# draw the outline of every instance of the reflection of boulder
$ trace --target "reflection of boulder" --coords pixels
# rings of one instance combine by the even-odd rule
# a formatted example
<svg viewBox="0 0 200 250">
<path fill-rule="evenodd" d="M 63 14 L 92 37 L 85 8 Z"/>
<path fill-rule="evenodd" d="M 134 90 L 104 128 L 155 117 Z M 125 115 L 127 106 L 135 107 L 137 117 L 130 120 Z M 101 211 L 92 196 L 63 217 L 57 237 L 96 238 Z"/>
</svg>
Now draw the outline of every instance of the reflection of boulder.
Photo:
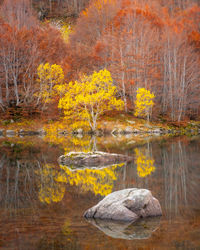
<svg viewBox="0 0 200 250">
<path fill-rule="evenodd" d="M 92 219 L 88 219 L 88 221 L 96 227 L 107 235 L 113 238 L 125 239 L 129 240 L 138 239 L 146 239 L 150 238 L 152 233 L 158 229 L 160 222 L 160 217 L 155 217 L 153 218 L 149 218 L 141 219 L 134 223 L 130 222 L 118 222 L 110 220 Z"/>
<path fill-rule="evenodd" d="M 71 152 L 65 155 L 61 156 L 60 156 L 58 160 L 60 164 L 64 165 L 68 165 L 87 166 L 98 166 L 98 167 L 115 164 L 125 162 L 129 162 L 133 160 L 133 158 L 125 155 L 108 153 L 104 152 L 97 151 L 95 152 L 90 152 L 86 153 L 82 152 Z"/>
<path fill-rule="evenodd" d="M 162 215 L 161 207 L 158 200 L 152 196 L 151 192 L 146 189 L 142 189 L 133 188 L 129 189 L 126 189 L 114 192 L 108 195 L 101 201 L 95 206 L 87 210 L 84 215 L 87 218 L 95 218 L 115 220 L 122 221 L 135 221 L 140 218 L 142 218 Z"/>
</svg>

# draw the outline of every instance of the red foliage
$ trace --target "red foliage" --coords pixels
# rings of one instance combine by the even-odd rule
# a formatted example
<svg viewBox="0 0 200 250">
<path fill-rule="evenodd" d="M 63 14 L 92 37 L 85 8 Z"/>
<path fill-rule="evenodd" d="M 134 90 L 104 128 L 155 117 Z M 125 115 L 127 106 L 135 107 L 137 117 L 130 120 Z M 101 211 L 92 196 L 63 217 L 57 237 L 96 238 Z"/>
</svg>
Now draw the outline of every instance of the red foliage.
<svg viewBox="0 0 200 250">
<path fill-rule="evenodd" d="M 0 21 L 1 24 L 0 29 L 0 48 L 1 46 L 0 55 L 0 106 L 1 110 L 5 111 L 9 108 L 13 109 L 15 107 L 18 111 L 27 113 L 24 111 L 28 109 L 31 113 L 39 108 L 36 104 L 35 92 L 39 89 L 36 80 L 36 70 L 39 64 L 46 62 L 61 64 L 64 59 L 66 52 L 66 46 L 60 35 L 60 33 L 48 25 L 44 27 L 40 27 L 36 21 L 32 23 L 32 20 L 37 20 L 32 16 L 26 16 L 26 10 L 30 15 L 30 9 L 28 6 L 28 1 L 23 0 L 10 2 L 10 0 L 6 0 L 0 11 L 5 11 L 5 13 L 9 10 L 10 15 L 9 17 L 2 15 L 4 17 Z M 10 9 L 8 8 L 7 4 L 11 4 Z M 19 10 L 21 7 L 21 13 Z"/>
</svg>

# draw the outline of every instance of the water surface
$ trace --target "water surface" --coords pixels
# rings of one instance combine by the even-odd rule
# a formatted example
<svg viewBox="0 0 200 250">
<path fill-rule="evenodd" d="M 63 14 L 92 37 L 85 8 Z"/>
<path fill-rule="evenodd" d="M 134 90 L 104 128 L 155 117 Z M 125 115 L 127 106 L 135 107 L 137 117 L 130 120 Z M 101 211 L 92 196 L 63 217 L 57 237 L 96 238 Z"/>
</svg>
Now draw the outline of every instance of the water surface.
<svg viewBox="0 0 200 250">
<path fill-rule="evenodd" d="M 0 144 L 0 249 L 7 249 L 145 249 L 199 249 L 200 243 L 199 237 L 200 213 L 199 185 L 200 181 L 199 173 L 200 165 L 200 137 L 185 138 L 181 137 L 148 141 L 141 146 L 135 146 L 133 139 L 123 142 L 107 138 L 99 138 L 96 142 L 97 150 L 126 154 L 134 157 L 134 161 L 129 164 L 112 165 L 104 168 L 90 169 L 76 169 L 69 166 L 59 166 L 57 158 L 61 155 L 72 150 L 88 150 L 92 148 L 90 138 L 58 138 L 56 143 L 47 141 L 43 138 L 31 137 L 27 138 L 1 138 Z M 95 221 L 86 221 L 82 216 L 84 211 L 95 204 L 112 191 L 131 187 L 146 188 L 151 190 L 153 195 L 160 201 L 163 212 L 163 217 L 141 220 L 134 224 L 129 224 Z"/>
</svg>

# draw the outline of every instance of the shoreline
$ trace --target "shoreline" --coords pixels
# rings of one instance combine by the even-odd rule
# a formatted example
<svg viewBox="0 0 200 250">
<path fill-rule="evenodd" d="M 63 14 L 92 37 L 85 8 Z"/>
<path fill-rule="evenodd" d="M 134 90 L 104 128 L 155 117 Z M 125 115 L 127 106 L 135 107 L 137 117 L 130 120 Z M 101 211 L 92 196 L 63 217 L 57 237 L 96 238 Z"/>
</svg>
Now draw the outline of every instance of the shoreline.
<svg viewBox="0 0 200 250">
<path fill-rule="evenodd" d="M 131 135 L 140 136 L 156 136 L 169 135 L 173 136 L 184 135 L 196 135 L 200 134 L 200 121 L 190 121 L 174 125 L 166 122 L 152 122 L 147 124 L 145 120 L 143 119 L 136 118 L 130 115 L 119 114 L 112 117 L 107 116 L 103 116 L 101 120 L 98 123 L 96 131 L 91 131 L 89 127 L 85 126 L 78 125 L 74 126 L 76 123 L 69 124 L 69 121 L 65 120 L 56 120 L 54 121 L 50 119 L 41 121 L 41 120 L 22 119 L 18 121 L 8 120 L 0 120 L 0 137 L 12 137 L 19 136 L 17 137 L 34 136 L 40 136 L 40 137 L 53 135 L 61 137 L 69 135 L 76 136 L 84 136 L 86 135 L 99 137 L 112 135 L 114 137 L 127 136 Z"/>
</svg>

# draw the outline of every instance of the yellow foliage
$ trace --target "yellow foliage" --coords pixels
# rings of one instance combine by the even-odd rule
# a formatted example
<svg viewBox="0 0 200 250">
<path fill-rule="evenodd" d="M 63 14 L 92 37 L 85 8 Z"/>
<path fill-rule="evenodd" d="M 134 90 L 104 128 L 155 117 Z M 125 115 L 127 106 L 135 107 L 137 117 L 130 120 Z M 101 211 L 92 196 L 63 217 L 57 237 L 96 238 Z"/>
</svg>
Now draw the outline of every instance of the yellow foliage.
<svg viewBox="0 0 200 250">
<path fill-rule="evenodd" d="M 72 232 L 71 228 L 70 228 L 71 226 L 71 222 L 68 220 L 67 219 L 62 227 L 62 233 L 66 236 L 70 235 Z"/>
<path fill-rule="evenodd" d="M 63 169 L 65 173 L 60 173 L 56 179 L 57 182 L 65 183 L 69 183 L 71 185 L 81 186 L 83 192 L 91 191 L 96 195 L 101 194 L 99 195 L 105 196 L 112 192 L 114 184 L 114 182 L 117 178 L 117 174 L 116 172 L 117 168 L 124 166 L 124 163 L 120 164 L 118 164 L 107 167 L 97 169 L 96 167 L 95 169 L 89 168 L 73 170 L 66 166 L 64 166 L 60 165 L 61 169 Z"/>
<path fill-rule="evenodd" d="M 63 24 L 61 27 L 60 31 L 63 38 L 65 42 L 68 42 L 70 33 L 72 32 L 71 27 L 69 24 Z"/>
<path fill-rule="evenodd" d="M 54 122 L 53 124 L 49 124 L 44 127 L 46 134 L 44 138 L 45 141 L 49 143 L 55 144 L 61 146 L 64 150 L 65 154 L 71 151 L 77 151 L 86 152 L 91 151 L 91 147 L 92 147 L 91 143 L 91 139 L 90 136 L 84 136 L 83 138 L 79 138 L 74 136 L 69 135 L 65 136 L 61 136 L 58 134 L 62 131 L 65 131 L 70 132 L 69 129 L 69 124 L 64 120 L 65 121 Z M 71 129 L 72 129 L 76 128 L 72 126 Z"/>
<path fill-rule="evenodd" d="M 41 99 L 43 103 L 48 103 L 52 102 L 52 98 L 58 91 L 61 92 L 63 87 L 62 82 L 63 84 L 64 76 L 63 70 L 61 66 L 56 64 L 51 65 L 48 63 L 45 64 L 40 64 L 37 69 L 37 74 L 38 78 L 37 81 L 40 85 L 40 89 L 38 93 L 36 93 L 36 97 L 37 96 Z"/>
<path fill-rule="evenodd" d="M 143 154 L 140 150 L 136 148 L 135 151 L 136 156 L 137 172 L 139 177 L 145 177 L 155 171 L 154 160 L 154 159 L 147 154 L 148 155 Z"/>
<path fill-rule="evenodd" d="M 36 171 L 36 173 L 40 175 L 41 182 L 39 184 L 39 199 L 42 203 L 46 203 L 49 204 L 53 202 L 58 202 L 62 200 L 64 196 L 65 192 L 65 186 L 61 183 L 57 183 L 55 180 L 58 174 L 58 171 L 56 171 L 53 165 L 45 164 L 41 171 Z"/>
<path fill-rule="evenodd" d="M 40 175 L 39 180 L 42 180 L 38 183 L 39 187 L 39 200 L 43 203 L 50 204 L 54 202 L 59 202 L 63 199 L 65 192 L 66 184 L 80 186 L 83 192 L 91 191 L 96 195 L 101 194 L 99 195 L 105 196 L 113 191 L 114 182 L 117 178 L 117 169 L 125 165 L 122 163 L 102 168 L 96 169 L 89 168 L 73 170 L 69 167 L 60 165 L 61 171 L 55 169 L 55 166 L 49 164 L 45 164 L 41 170 L 36 170 L 36 174 Z"/>
<path fill-rule="evenodd" d="M 116 92 L 116 88 L 113 84 L 113 81 L 110 72 L 105 69 L 98 72 L 94 72 L 91 76 L 84 75 L 80 81 L 70 82 L 67 87 L 64 97 L 60 98 L 59 102 L 58 107 L 64 110 L 65 117 L 73 120 L 79 122 L 86 121 L 93 131 L 96 129 L 97 121 L 100 115 L 106 111 L 115 109 L 122 110 L 124 105 L 123 101 L 115 98 Z"/>
<path fill-rule="evenodd" d="M 137 116 L 147 116 L 149 121 L 149 119 L 150 111 L 154 104 L 153 100 L 155 97 L 155 95 L 148 90 L 144 88 L 139 88 L 137 91 L 136 99 L 135 104 L 135 109 L 136 107 L 135 114 Z"/>
<path fill-rule="evenodd" d="M 65 149 L 64 147 L 65 154 L 69 153 L 70 151 L 85 152 L 90 152 L 91 150 L 91 140 L 89 136 L 86 136 L 82 138 L 74 137 L 73 136 L 68 138 L 68 143 L 65 144 Z"/>
</svg>

